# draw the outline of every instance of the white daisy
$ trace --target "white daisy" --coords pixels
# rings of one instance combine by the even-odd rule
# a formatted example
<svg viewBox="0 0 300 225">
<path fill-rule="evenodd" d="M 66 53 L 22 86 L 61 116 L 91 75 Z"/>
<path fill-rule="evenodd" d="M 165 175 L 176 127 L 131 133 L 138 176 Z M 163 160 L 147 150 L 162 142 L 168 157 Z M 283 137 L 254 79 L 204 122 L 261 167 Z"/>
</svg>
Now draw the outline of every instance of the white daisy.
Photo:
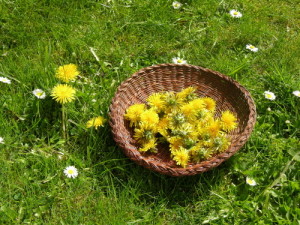
<svg viewBox="0 0 300 225">
<path fill-rule="evenodd" d="M 275 94 L 274 93 L 269 91 L 265 91 L 264 94 L 265 98 L 271 100 L 275 100 L 276 98 Z"/>
<path fill-rule="evenodd" d="M 182 59 L 178 57 L 176 57 L 172 59 L 173 61 L 173 63 L 178 64 L 186 64 L 187 62 L 187 61 Z"/>
<path fill-rule="evenodd" d="M 45 92 L 43 90 L 39 89 L 35 89 L 32 93 L 38 98 L 40 99 L 44 99 L 46 96 Z"/>
<path fill-rule="evenodd" d="M 251 44 L 247 44 L 246 46 L 246 50 L 247 49 L 253 52 L 257 52 L 258 50 L 259 49 Z"/>
<path fill-rule="evenodd" d="M 232 17 L 235 18 L 241 18 L 242 17 L 242 13 L 239 12 L 239 11 L 232 9 L 234 10 L 230 10 L 230 12 L 229 12 Z"/>
<path fill-rule="evenodd" d="M 11 80 L 7 79 L 9 78 L 4 77 L 0 77 L 0 81 L 4 83 L 11 84 Z"/>
<path fill-rule="evenodd" d="M 251 178 L 247 177 L 246 178 L 246 183 L 251 186 L 256 186 L 257 184 L 255 180 Z"/>
<path fill-rule="evenodd" d="M 297 91 L 293 91 L 293 94 L 298 97 L 300 97 L 300 91 L 296 90 Z"/>
<path fill-rule="evenodd" d="M 0 144 L 4 144 L 4 138 L 0 137 Z"/>
<path fill-rule="evenodd" d="M 69 166 L 65 168 L 64 173 L 68 178 L 76 178 L 78 175 L 78 170 L 73 166 Z"/>
<path fill-rule="evenodd" d="M 178 9 L 182 7 L 182 3 L 178 2 L 179 1 L 174 1 L 172 4 L 172 5 L 174 9 Z"/>
</svg>

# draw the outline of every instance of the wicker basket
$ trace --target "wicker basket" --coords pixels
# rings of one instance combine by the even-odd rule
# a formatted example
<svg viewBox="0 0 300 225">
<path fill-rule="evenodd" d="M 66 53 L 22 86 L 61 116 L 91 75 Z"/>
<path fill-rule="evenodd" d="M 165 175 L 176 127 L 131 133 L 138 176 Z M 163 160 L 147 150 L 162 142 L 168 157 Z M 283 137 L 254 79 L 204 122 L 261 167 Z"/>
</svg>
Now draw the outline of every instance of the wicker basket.
<svg viewBox="0 0 300 225">
<path fill-rule="evenodd" d="M 110 106 L 110 124 L 114 139 L 118 145 L 122 148 L 127 157 L 139 164 L 151 170 L 164 174 L 172 176 L 182 176 L 193 175 L 207 171 L 217 166 L 230 157 L 242 147 L 249 137 L 253 129 L 256 119 L 256 110 L 255 105 L 248 91 L 238 83 L 229 77 L 217 72 L 197 66 L 189 65 L 165 64 L 161 64 L 142 69 L 134 74 L 120 85 Z M 145 103 L 147 98 L 151 93 L 165 91 L 173 91 L 178 92 L 189 86 L 197 87 L 196 93 L 199 97 L 208 96 L 217 101 L 216 114 L 219 117 L 222 111 L 229 110 L 237 115 L 238 123 L 238 127 L 228 135 L 231 137 L 231 144 L 228 149 L 224 152 L 199 163 L 191 163 L 185 168 L 176 165 L 175 161 L 170 158 L 169 150 L 162 146 L 159 146 L 158 153 L 142 153 L 138 151 L 138 146 L 136 142 L 133 138 L 133 128 L 129 126 L 129 122 L 124 119 L 124 115 L 127 108 L 132 105 L 138 103 Z"/>
</svg>

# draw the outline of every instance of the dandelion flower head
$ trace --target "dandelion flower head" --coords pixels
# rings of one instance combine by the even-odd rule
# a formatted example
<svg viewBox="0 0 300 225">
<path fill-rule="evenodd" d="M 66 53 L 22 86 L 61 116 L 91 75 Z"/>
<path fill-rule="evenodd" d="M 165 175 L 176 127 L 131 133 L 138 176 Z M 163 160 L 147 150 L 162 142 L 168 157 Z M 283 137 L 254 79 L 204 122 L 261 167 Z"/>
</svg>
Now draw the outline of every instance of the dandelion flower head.
<svg viewBox="0 0 300 225">
<path fill-rule="evenodd" d="M 147 99 L 148 104 L 152 107 L 153 107 L 158 111 L 160 111 L 164 109 L 165 105 L 165 103 L 163 99 L 163 95 L 160 93 L 153 93 L 155 94 L 151 94 Z"/>
<path fill-rule="evenodd" d="M 265 91 L 264 94 L 265 98 L 271 100 L 275 100 L 276 98 L 275 94 L 274 93 L 269 91 Z"/>
<path fill-rule="evenodd" d="M 43 90 L 39 89 L 35 89 L 32 93 L 39 99 L 44 99 L 46 96 L 45 92 Z"/>
<path fill-rule="evenodd" d="M 146 123 L 154 125 L 158 124 L 159 120 L 159 116 L 158 115 L 154 110 L 150 109 L 149 110 L 145 110 L 145 111 L 141 113 L 140 118 L 140 120 L 142 123 Z"/>
<path fill-rule="evenodd" d="M 195 93 L 196 89 L 193 87 L 190 87 L 183 89 L 181 92 L 177 93 L 177 96 L 182 99 L 182 100 L 187 102 L 197 98 L 196 94 Z"/>
<path fill-rule="evenodd" d="M 140 116 L 141 114 L 146 108 L 145 104 L 133 104 L 135 105 L 131 105 L 126 111 L 126 114 L 124 115 L 125 119 L 131 120 L 130 121 L 130 126 L 137 125 L 140 120 Z"/>
<path fill-rule="evenodd" d="M 106 120 L 104 117 L 100 116 L 96 117 L 95 117 L 89 120 L 86 125 L 87 128 L 94 127 L 96 128 L 94 129 L 98 129 L 98 127 L 103 126 L 103 125 Z"/>
<path fill-rule="evenodd" d="M 247 44 L 246 46 L 246 50 L 247 49 L 253 52 L 257 52 L 258 50 L 258 48 L 251 44 Z"/>
<path fill-rule="evenodd" d="M 153 138 L 148 141 L 142 144 L 142 147 L 139 148 L 139 151 L 144 152 L 151 150 L 155 150 L 156 148 L 156 143 L 157 145 L 156 140 L 157 139 Z"/>
<path fill-rule="evenodd" d="M 182 3 L 178 2 L 179 1 L 174 1 L 172 4 L 172 5 L 174 9 L 178 9 L 182 7 Z"/>
<path fill-rule="evenodd" d="M 11 80 L 7 79 L 9 78 L 4 77 L 0 77 L 0 82 L 7 83 L 7 84 L 11 84 Z"/>
<path fill-rule="evenodd" d="M 234 10 L 230 10 L 230 12 L 229 12 L 232 17 L 235 18 L 241 18 L 242 17 L 242 13 L 239 12 L 239 11 L 232 9 Z"/>
<path fill-rule="evenodd" d="M 251 186 L 253 186 L 257 185 L 256 181 L 254 179 L 247 177 L 246 178 L 246 183 Z"/>
<path fill-rule="evenodd" d="M 296 90 L 297 91 L 293 91 L 293 94 L 298 97 L 300 97 L 300 91 Z"/>
<path fill-rule="evenodd" d="M 53 98 L 54 99 L 61 104 L 64 104 L 73 101 L 75 98 L 76 90 L 70 86 L 66 84 L 57 84 L 52 90 L 51 95 Z"/>
<path fill-rule="evenodd" d="M 180 165 L 185 168 L 187 165 L 190 157 L 188 152 L 185 148 L 181 147 L 180 148 L 180 149 L 176 151 L 174 151 L 172 152 L 173 156 L 174 161 L 175 160 L 177 165 Z"/>
<path fill-rule="evenodd" d="M 142 123 L 140 127 L 139 128 L 135 128 L 134 131 L 135 132 L 134 136 L 133 136 L 135 140 L 136 140 L 140 143 L 144 143 L 149 142 L 149 140 L 153 139 L 156 131 L 155 127 L 151 124 L 146 123 Z"/>
<path fill-rule="evenodd" d="M 76 78 L 79 74 L 79 70 L 78 72 L 77 67 L 75 64 L 66 64 L 68 65 L 61 66 L 57 69 L 56 74 L 55 76 L 62 81 L 67 83 L 76 79 Z"/>
<path fill-rule="evenodd" d="M 69 166 L 65 168 L 64 173 L 68 178 L 76 178 L 78 175 L 78 170 L 73 166 Z"/>
<path fill-rule="evenodd" d="M 224 112 L 223 111 L 221 118 L 222 128 L 227 131 L 230 131 L 236 128 L 237 127 L 237 123 L 236 122 L 237 118 L 229 111 L 228 110 Z"/>
<path fill-rule="evenodd" d="M 210 111 L 212 112 L 215 111 L 216 104 L 215 100 L 209 97 L 205 97 L 204 96 L 203 101 L 205 105 L 205 108 Z"/>
<path fill-rule="evenodd" d="M 187 61 L 178 57 L 176 57 L 172 59 L 173 63 L 178 64 L 187 64 Z"/>
</svg>

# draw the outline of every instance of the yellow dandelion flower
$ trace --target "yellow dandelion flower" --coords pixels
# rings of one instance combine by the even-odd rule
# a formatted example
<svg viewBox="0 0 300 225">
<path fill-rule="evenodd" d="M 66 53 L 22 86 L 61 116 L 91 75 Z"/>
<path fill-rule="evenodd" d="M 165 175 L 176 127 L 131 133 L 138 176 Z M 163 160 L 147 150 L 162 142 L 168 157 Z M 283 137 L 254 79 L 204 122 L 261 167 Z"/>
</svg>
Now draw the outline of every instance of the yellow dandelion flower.
<svg viewBox="0 0 300 225">
<path fill-rule="evenodd" d="M 171 129 L 178 129 L 181 125 L 185 123 L 187 119 L 186 118 L 183 113 L 176 111 L 173 112 L 169 114 L 168 115 L 169 125 Z"/>
<path fill-rule="evenodd" d="M 217 119 L 217 121 L 214 121 L 207 126 L 206 129 L 206 130 L 211 137 L 215 137 L 219 134 L 221 129 L 220 123 Z"/>
<path fill-rule="evenodd" d="M 155 151 L 156 149 L 156 144 L 157 146 L 156 140 L 157 139 L 153 138 L 144 143 L 142 145 L 139 149 L 139 151 L 144 152 L 151 150 L 149 151 Z"/>
<path fill-rule="evenodd" d="M 103 126 L 103 125 L 106 120 L 104 117 L 100 116 L 96 117 L 95 117 L 91 119 L 86 123 L 86 127 L 88 128 L 93 127 L 95 127 L 95 129 L 98 129 L 98 127 Z"/>
<path fill-rule="evenodd" d="M 224 135 L 220 135 L 215 138 L 214 138 L 212 142 L 212 146 L 215 150 L 215 151 L 219 153 L 224 151 L 228 148 L 231 143 L 230 144 L 229 138 Z"/>
<path fill-rule="evenodd" d="M 169 124 L 168 118 L 164 117 L 163 118 L 159 120 L 159 122 L 157 126 L 157 129 L 160 134 L 165 137 L 169 136 L 168 135 L 167 128 L 168 130 L 168 122 Z"/>
<path fill-rule="evenodd" d="M 155 94 L 151 94 L 147 99 L 147 101 L 150 107 L 152 107 L 156 110 L 158 111 L 162 111 L 164 108 L 165 107 L 165 103 L 163 99 L 163 94 L 161 93 L 153 93 Z"/>
<path fill-rule="evenodd" d="M 182 100 L 183 101 L 188 102 L 196 98 L 196 94 L 194 93 L 196 89 L 193 87 L 189 87 L 182 90 L 182 91 L 176 94 L 178 98 Z"/>
<path fill-rule="evenodd" d="M 148 109 L 150 110 L 145 110 L 145 111 L 141 113 L 140 117 L 140 121 L 143 123 L 148 123 L 154 126 L 155 125 L 157 125 L 159 121 L 159 117 L 157 113 L 152 109 Z"/>
<path fill-rule="evenodd" d="M 62 104 L 64 104 L 73 101 L 75 98 L 76 90 L 70 86 L 66 84 L 58 84 L 52 89 L 51 96 L 58 102 Z"/>
<path fill-rule="evenodd" d="M 56 77 L 64 82 L 68 83 L 70 81 L 75 80 L 78 75 L 79 75 L 79 71 L 77 70 L 77 66 L 74 64 L 66 64 L 68 65 L 61 66 L 57 69 L 56 73 Z"/>
<path fill-rule="evenodd" d="M 210 111 L 212 112 L 215 111 L 216 104 L 215 100 L 209 97 L 206 97 L 202 98 L 202 99 L 205 104 L 205 108 Z"/>
<path fill-rule="evenodd" d="M 226 131 L 230 131 L 236 128 L 237 126 L 237 121 L 236 123 L 237 118 L 234 115 L 234 114 L 227 110 L 228 111 L 223 112 L 221 118 L 221 123 L 222 129 L 224 129 Z"/>
<path fill-rule="evenodd" d="M 163 96 L 163 101 L 164 99 L 166 109 L 166 113 L 168 113 L 175 109 L 179 108 L 182 103 L 182 99 L 181 99 L 173 92 L 166 92 Z"/>
<path fill-rule="evenodd" d="M 173 134 L 171 135 L 185 137 L 192 133 L 193 131 L 193 126 L 189 123 L 184 123 L 176 128 L 172 129 L 171 133 Z"/>
<path fill-rule="evenodd" d="M 170 144 L 170 148 L 171 152 L 172 152 L 176 151 L 180 149 L 181 146 L 182 148 L 183 143 L 183 139 L 180 137 L 174 136 L 172 137 L 167 139 Z"/>
<path fill-rule="evenodd" d="M 189 119 L 189 121 L 195 120 L 194 119 L 196 114 L 196 110 L 193 104 L 189 103 L 188 104 L 184 104 L 184 105 L 180 107 L 181 111 L 184 115 L 185 117 Z"/>
<path fill-rule="evenodd" d="M 192 147 L 189 151 L 190 157 L 191 157 L 193 161 L 198 162 L 202 160 L 204 160 L 210 157 L 211 157 L 212 153 L 210 149 L 204 146 L 202 142 L 197 142 L 195 146 Z"/>
<path fill-rule="evenodd" d="M 173 152 L 173 160 L 175 160 L 177 165 L 179 165 L 183 167 L 186 167 L 188 163 L 190 157 L 188 151 L 184 148 L 182 147 L 178 150 Z"/>
<path fill-rule="evenodd" d="M 133 134 L 134 139 L 138 141 L 138 143 L 142 143 L 141 144 L 145 143 L 154 138 L 156 131 L 155 127 L 150 124 L 146 123 L 141 123 L 139 128 L 135 128 L 134 131 L 134 136 Z"/>
<path fill-rule="evenodd" d="M 195 99 L 191 101 L 190 101 L 189 105 L 190 103 L 194 108 L 196 112 L 197 110 L 197 112 L 201 110 L 205 109 L 206 104 L 205 103 L 203 99 L 204 98 L 199 98 Z"/>
<path fill-rule="evenodd" d="M 136 105 L 132 105 L 126 110 L 126 114 L 124 115 L 125 119 L 129 120 L 130 122 L 130 126 L 136 125 L 138 124 L 140 120 L 140 116 L 144 111 L 146 108 L 145 104 L 134 104 Z"/>
</svg>

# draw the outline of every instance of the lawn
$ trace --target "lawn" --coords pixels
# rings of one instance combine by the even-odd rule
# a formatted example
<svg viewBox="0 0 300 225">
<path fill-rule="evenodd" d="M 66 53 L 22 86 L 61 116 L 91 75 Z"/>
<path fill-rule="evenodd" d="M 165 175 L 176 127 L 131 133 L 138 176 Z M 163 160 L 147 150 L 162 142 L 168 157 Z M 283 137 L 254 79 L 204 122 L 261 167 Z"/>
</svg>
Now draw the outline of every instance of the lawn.
<svg viewBox="0 0 300 225">
<path fill-rule="evenodd" d="M 182 6 L 177 9 L 172 6 L 173 1 L 163 0 L 152 1 L 148 0 L 39 0 L 0 0 L 0 103 L 1 107 L 0 120 L 0 224 L 217 224 L 300 224 L 300 151 L 300 94 L 295 91 L 300 91 L 300 0 L 236 0 L 181 0 Z M 187 177 L 169 177 L 146 169 L 129 160 L 113 140 L 108 121 L 109 106 L 119 85 L 141 68 L 162 63 L 172 63 L 175 57 L 186 60 L 188 64 L 204 67 L 226 74 L 240 83 L 251 93 L 257 107 L 257 122 L 250 138 L 241 150 L 219 166 L 205 173 Z M 75 64 L 80 72 L 76 80 L 68 84 L 77 89 L 74 101 L 64 104 L 57 103 L 51 96 L 52 89 L 60 82 L 55 75 L 59 67 L 68 64 Z M 106 119 L 103 126 L 87 128 L 87 121 L 100 115 Z M 69 166 L 75 166 L 79 176 L 69 177 L 63 171 Z M 45 98 L 37 98 L 32 92 L 38 88 L 45 92 Z M 229 13 L 233 8 L 243 15 L 237 19 Z M 248 43 L 256 47 L 257 51 L 245 48 Z M 271 91 L 275 96 L 266 96 L 265 91 Z M 62 120 L 62 110 L 65 116 Z"/>
</svg>

